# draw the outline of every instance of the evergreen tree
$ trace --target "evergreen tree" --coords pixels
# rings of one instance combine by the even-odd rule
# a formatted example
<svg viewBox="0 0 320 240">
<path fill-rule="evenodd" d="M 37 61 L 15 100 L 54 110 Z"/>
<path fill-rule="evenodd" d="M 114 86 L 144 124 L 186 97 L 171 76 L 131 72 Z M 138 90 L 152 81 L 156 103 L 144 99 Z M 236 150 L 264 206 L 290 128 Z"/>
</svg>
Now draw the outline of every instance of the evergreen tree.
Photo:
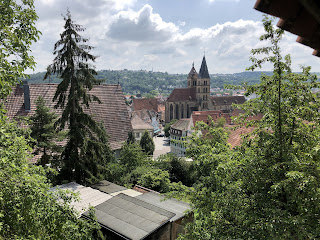
<svg viewBox="0 0 320 240">
<path fill-rule="evenodd" d="M 101 124 L 96 123 L 92 117 L 84 112 L 84 108 L 89 108 L 89 103 L 92 101 L 100 102 L 98 98 L 88 93 L 94 86 L 101 83 L 95 78 L 96 72 L 90 62 L 97 58 L 88 52 L 94 47 L 86 44 L 88 40 L 77 33 L 86 30 L 80 25 L 76 24 L 72 21 L 70 12 L 68 11 L 65 21 L 64 30 L 59 41 L 57 41 L 54 47 L 54 55 L 57 55 L 51 65 L 49 65 L 45 77 L 46 78 L 51 74 L 58 74 L 62 81 L 58 86 L 53 100 L 57 102 L 55 107 L 64 109 L 62 115 L 57 122 L 62 130 L 67 123 L 68 129 L 68 141 L 62 154 L 62 159 L 63 163 L 61 173 L 62 179 L 70 180 L 74 180 L 79 183 L 83 183 L 90 180 L 90 182 L 94 181 L 97 171 L 104 169 L 107 159 L 106 155 L 111 156 L 109 147 L 107 143 L 107 138 L 105 130 Z"/>
<path fill-rule="evenodd" d="M 130 132 L 128 132 L 127 144 L 131 144 L 135 143 L 135 139 L 134 134 L 131 130 Z"/>
<path fill-rule="evenodd" d="M 64 135 L 62 131 L 58 131 L 54 125 L 58 117 L 54 112 L 51 112 L 49 108 L 45 106 L 45 101 L 41 95 L 36 102 L 37 107 L 34 115 L 30 118 L 32 122 L 31 129 L 31 137 L 36 140 L 34 153 L 37 155 L 42 153 L 42 155 L 39 163 L 43 166 L 49 163 L 52 159 L 57 157 L 56 154 L 62 151 L 62 147 L 56 144 L 57 141 L 63 140 Z"/>
<path fill-rule="evenodd" d="M 152 155 L 155 149 L 155 145 L 152 138 L 150 136 L 148 131 L 145 131 L 141 138 L 140 143 L 140 145 L 144 152 L 148 154 L 148 155 Z"/>
</svg>

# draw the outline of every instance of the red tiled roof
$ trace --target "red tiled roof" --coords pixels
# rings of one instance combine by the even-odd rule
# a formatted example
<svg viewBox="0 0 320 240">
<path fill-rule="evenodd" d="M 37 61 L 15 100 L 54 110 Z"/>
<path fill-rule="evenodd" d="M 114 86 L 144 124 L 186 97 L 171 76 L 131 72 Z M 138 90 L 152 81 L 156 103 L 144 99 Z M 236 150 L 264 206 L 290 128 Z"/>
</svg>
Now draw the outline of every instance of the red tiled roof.
<svg viewBox="0 0 320 240">
<path fill-rule="evenodd" d="M 90 108 L 85 110 L 88 114 L 92 115 L 95 120 L 103 123 L 109 136 L 109 141 L 110 145 L 113 150 L 121 148 L 124 141 L 126 141 L 129 131 L 132 131 L 132 128 L 125 102 L 123 97 L 122 88 L 118 85 L 100 85 L 93 88 L 89 93 L 96 96 L 100 99 L 101 103 L 93 102 L 90 103 Z M 36 101 L 39 96 L 43 96 L 47 106 L 53 109 L 55 104 L 52 100 L 56 90 L 57 84 L 29 84 L 30 90 L 30 94 L 31 112 L 24 111 L 24 94 L 23 87 L 18 86 L 14 88 L 12 94 L 7 99 L 4 105 L 7 110 L 7 116 L 10 118 L 16 118 L 20 116 L 30 116 L 35 113 L 36 105 Z M 62 113 L 62 109 L 55 109 L 56 113 L 60 115 Z"/>
<path fill-rule="evenodd" d="M 171 102 L 188 101 L 196 101 L 196 89 L 194 88 L 181 88 L 179 89 L 174 89 L 172 93 L 170 95 L 167 100 L 167 102 Z"/>
<path fill-rule="evenodd" d="M 229 128 L 230 132 L 228 140 L 228 143 L 231 144 L 232 148 L 237 147 L 235 146 L 240 146 L 241 142 L 241 136 L 247 134 L 251 133 L 254 129 L 254 127 L 243 127 L 235 129 L 230 129 Z"/>
<path fill-rule="evenodd" d="M 144 109 L 148 110 L 152 110 L 156 112 L 158 111 L 158 106 L 157 99 L 155 98 L 151 99 L 145 98 L 141 99 L 133 99 L 133 104 L 132 102 L 133 110 L 134 111 L 138 111 Z"/>
<path fill-rule="evenodd" d="M 192 113 L 192 116 L 193 126 L 195 126 L 196 122 L 203 121 L 204 123 L 208 123 L 208 116 L 211 116 L 212 120 L 215 121 L 220 118 L 225 118 L 227 124 L 231 124 L 231 119 L 229 115 L 229 113 L 224 113 L 220 110 L 213 110 L 211 111 L 196 111 Z"/>
</svg>

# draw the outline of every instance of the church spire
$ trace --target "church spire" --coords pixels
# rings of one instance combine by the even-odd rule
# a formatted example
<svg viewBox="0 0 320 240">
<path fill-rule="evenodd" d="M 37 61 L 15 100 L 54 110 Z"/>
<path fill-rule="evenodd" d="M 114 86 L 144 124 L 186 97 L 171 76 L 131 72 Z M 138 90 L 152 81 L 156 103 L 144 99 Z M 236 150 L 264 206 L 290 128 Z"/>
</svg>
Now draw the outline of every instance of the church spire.
<svg viewBox="0 0 320 240">
<path fill-rule="evenodd" d="M 205 56 L 203 56 L 203 58 L 201 66 L 199 72 L 199 77 L 202 78 L 210 78 L 206 62 Z"/>
</svg>

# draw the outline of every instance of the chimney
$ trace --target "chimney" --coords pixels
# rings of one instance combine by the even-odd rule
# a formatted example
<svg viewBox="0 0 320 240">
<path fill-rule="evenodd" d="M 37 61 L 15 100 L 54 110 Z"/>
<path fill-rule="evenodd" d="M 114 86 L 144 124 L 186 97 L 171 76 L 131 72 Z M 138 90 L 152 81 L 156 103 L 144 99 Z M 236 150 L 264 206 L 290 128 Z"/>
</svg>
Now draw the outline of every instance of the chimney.
<svg viewBox="0 0 320 240">
<path fill-rule="evenodd" d="M 26 112 L 30 112 L 31 111 L 30 98 L 30 91 L 28 83 L 28 81 L 23 81 L 24 98 L 24 107 Z"/>
</svg>

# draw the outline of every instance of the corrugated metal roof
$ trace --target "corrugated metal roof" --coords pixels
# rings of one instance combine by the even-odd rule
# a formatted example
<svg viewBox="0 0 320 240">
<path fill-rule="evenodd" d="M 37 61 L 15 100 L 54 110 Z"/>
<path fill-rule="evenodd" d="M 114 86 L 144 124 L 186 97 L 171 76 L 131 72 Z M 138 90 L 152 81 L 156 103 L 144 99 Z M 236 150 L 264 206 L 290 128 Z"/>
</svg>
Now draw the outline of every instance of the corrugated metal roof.
<svg viewBox="0 0 320 240">
<path fill-rule="evenodd" d="M 143 193 L 134 190 L 132 189 L 125 189 L 127 190 L 117 191 L 119 192 L 110 193 L 110 195 L 115 196 L 122 193 L 129 196 L 134 197 L 141 195 Z"/>
<path fill-rule="evenodd" d="M 52 192 L 58 188 L 64 190 L 69 190 L 74 192 L 79 193 L 80 200 L 77 202 L 72 202 L 71 204 L 75 209 L 80 214 L 88 210 L 90 206 L 94 207 L 112 198 L 112 196 L 110 195 L 94 189 L 90 187 L 86 187 L 81 185 L 74 182 L 69 183 L 57 186 L 53 188 L 51 188 Z"/>
<path fill-rule="evenodd" d="M 136 240 L 144 238 L 156 230 L 176 215 L 171 212 L 161 208 L 140 200 L 136 198 L 131 197 L 121 193 L 95 207 L 96 211 L 96 216 L 99 223 L 103 226 L 117 233 L 125 238 Z M 89 212 L 85 212 L 84 215 L 89 216 Z"/>
<path fill-rule="evenodd" d="M 129 196 L 134 197 L 139 195 L 143 193 L 130 189 L 128 189 L 124 187 L 113 183 L 105 180 L 104 180 L 92 186 L 92 187 L 98 190 L 111 195 L 114 196 L 115 196 L 121 193 L 125 194 Z"/>
<path fill-rule="evenodd" d="M 124 187 L 113 183 L 106 180 L 104 180 L 96 184 L 91 187 L 94 188 L 105 193 L 109 194 L 125 190 L 127 190 L 128 189 Z"/>
<path fill-rule="evenodd" d="M 159 194 L 158 194 L 150 192 L 149 193 L 145 193 L 136 197 L 134 197 L 143 201 L 159 207 L 168 211 L 175 213 L 175 217 L 174 215 L 169 221 L 173 222 L 183 217 L 184 217 L 186 211 L 190 209 L 190 205 L 187 203 L 174 199 L 166 199 L 165 201 L 165 197 Z"/>
</svg>

